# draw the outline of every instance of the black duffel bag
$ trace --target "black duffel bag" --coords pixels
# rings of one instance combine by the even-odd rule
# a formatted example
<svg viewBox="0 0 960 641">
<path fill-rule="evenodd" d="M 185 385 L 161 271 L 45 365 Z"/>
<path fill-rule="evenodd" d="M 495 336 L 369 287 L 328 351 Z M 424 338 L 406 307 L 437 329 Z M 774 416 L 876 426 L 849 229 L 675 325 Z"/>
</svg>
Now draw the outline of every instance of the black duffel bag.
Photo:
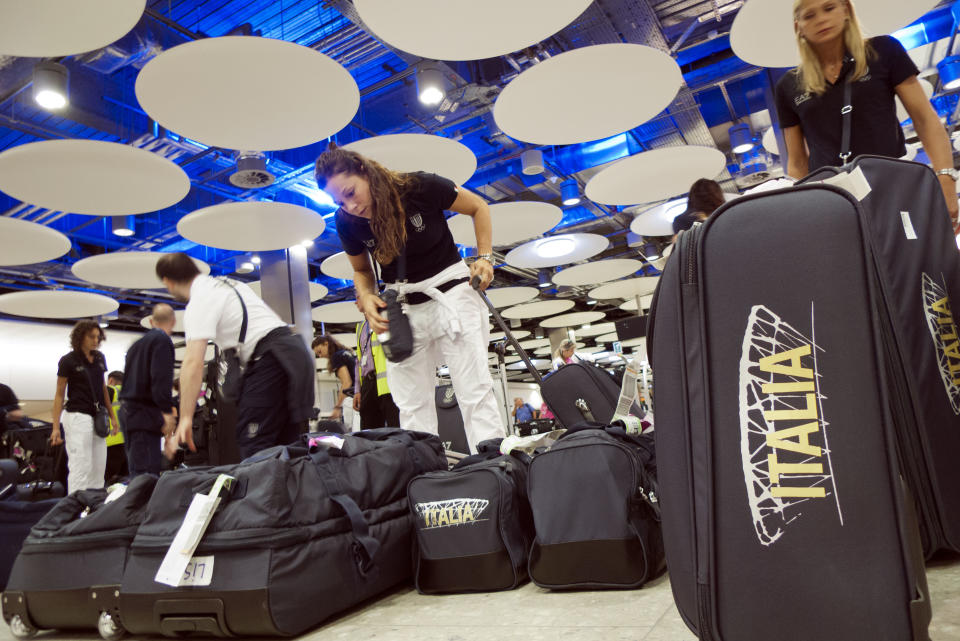
<svg viewBox="0 0 960 641">
<path fill-rule="evenodd" d="M 175 470 L 162 475 L 147 509 L 147 515 L 134 540 L 121 587 L 120 606 L 124 627 L 132 634 L 177 636 L 200 633 L 209 636 L 291 636 L 300 634 L 332 616 L 408 579 L 411 573 L 412 525 L 406 498 L 407 482 L 423 472 L 447 468 L 440 440 L 434 435 L 385 427 L 346 435 L 318 435 L 310 452 L 305 445 L 270 448 L 239 464 L 208 468 Z M 183 577 L 175 588 L 154 579 L 195 494 L 208 494 L 222 474 L 235 479 L 225 491 Z"/>
<path fill-rule="evenodd" d="M 528 492 L 537 534 L 530 552 L 529 575 L 538 586 L 553 589 L 637 588 L 660 574 L 665 567 L 655 481 L 655 460 L 653 440 L 651 436 L 627 434 L 621 426 L 582 424 L 570 429 L 549 449 L 534 458 L 529 469 Z"/>
<path fill-rule="evenodd" d="M 526 579 L 527 556 L 533 534 L 532 519 L 526 495 L 526 483 L 530 457 L 521 451 L 502 456 L 499 451 L 500 439 L 492 439 L 478 444 L 478 454 L 464 458 L 450 470 L 427 473 L 412 480 L 408 488 L 408 499 L 415 526 L 418 549 L 414 578 L 416 588 L 422 593 L 485 592 L 516 588 Z"/>
</svg>

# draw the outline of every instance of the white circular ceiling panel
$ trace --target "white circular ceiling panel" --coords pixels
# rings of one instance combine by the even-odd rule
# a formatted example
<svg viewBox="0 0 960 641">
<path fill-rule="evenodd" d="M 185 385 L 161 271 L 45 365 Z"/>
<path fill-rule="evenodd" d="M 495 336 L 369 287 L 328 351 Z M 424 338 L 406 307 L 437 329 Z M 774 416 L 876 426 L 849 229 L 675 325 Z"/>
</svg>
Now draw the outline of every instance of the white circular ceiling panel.
<svg viewBox="0 0 960 641">
<path fill-rule="evenodd" d="M 509 245 L 540 236 L 559 224 L 564 214 L 560 208 L 549 203 L 530 201 L 519 201 L 490 205 L 492 228 L 492 244 L 496 247 Z M 472 217 L 460 214 L 456 214 L 447 220 L 455 242 L 467 246 L 476 247 L 476 239 Z"/>
<path fill-rule="evenodd" d="M 619 310 L 635 312 L 637 311 L 637 302 L 635 297 L 619 305 Z M 644 310 L 649 310 L 650 306 L 652 303 L 653 295 L 651 294 L 640 297 L 640 302 Z"/>
<path fill-rule="evenodd" d="M 322 273 L 330 277 L 345 280 L 352 280 L 354 272 L 352 265 L 346 253 L 341 251 L 328 257 L 322 261 L 320 268 Z"/>
<path fill-rule="evenodd" d="M 145 8 L 145 0 L 85 0 L 81 2 L 65 2 L 61 0 L 1 0 L 0 5 L 0 55 L 41 58 L 67 56 L 103 48 L 121 38 L 137 24 Z"/>
<path fill-rule="evenodd" d="M 175 324 L 173 330 L 176 333 L 185 333 L 184 320 L 185 310 L 174 310 L 175 318 Z M 147 329 L 152 329 L 151 318 L 149 315 L 141 319 L 140 324 L 143 327 Z"/>
<path fill-rule="evenodd" d="M 183 237 L 196 243 L 227 250 L 248 251 L 263 251 L 283 249 L 299 244 L 306 239 L 313 239 L 321 235 L 326 223 L 321 215 L 308 208 L 287 203 L 275 202 L 246 201 L 242 202 L 230 202 L 200 209 L 183 217 L 177 224 L 177 230 Z"/>
<path fill-rule="evenodd" d="M 534 287 L 503 287 L 485 290 L 486 295 L 496 308 L 508 307 L 527 302 L 537 297 L 539 293 L 538 289 Z"/>
<path fill-rule="evenodd" d="M 583 286 L 595 284 L 630 276 L 643 267 L 643 262 L 632 259 L 609 259 L 576 265 L 562 270 L 554 275 L 552 280 L 556 285 L 565 286 Z"/>
<path fill-rule="evenodd" d="M 109 297 L 94 293 L 62 290 L 43 290 L 41 291 L 22 291 L 0 295 L 0 313 L 37 318 L 84 318 L 108 314 L 117 310 L 119 306 L 118 302 Z"/>
<path fill-rule="evenodd" d="M 105 216 L 132 215 L 164 209 L 181 201 L 191 188 L 189 178 L 179 166 L 157 154 L 133 146 L 94 140 L 67 139 L 35 142 L 17 146 L 0 153 L 0 190 L 21 201 L 52 210 L 78 214 Z"/>
<path fill-rule="evenodd" d="M 330 292 L 328 290 L 324 285 L 310 281 L 308 284 L 310 300 L 312 302 L 322 299 Z M 256 295 L 262 298 L 262 288 L 261 281 L 247 282 L 247 284 Z"/>
<path fill-rule="evenodd" d="M 511 250 L 505 257 L 506 262 L 512 266 L 523 268 L 543 268 L 572 263 L 588 259 L 605 250 L 610 243 L 606 237 L 596 234 L 574 233 L 551 236 L 528 242 Z"/>
<path fill-rule="evenodd" d="M 526 337 L 531 335 L 531 332 L 528 330 L 513 330 L 511 332 L 515 339 L 519 340 Z M 505 333 L 501 332 L 491 332 L 489 338 L 490 342 L 501 340 L 505 338 Z"/>
<path fill-rule="evenodd" d="M 681 71 L 675 60 L 660 50 L 642 45 L 621 43 L 589 46 L 567 51 L 526 69 L 503 89 L 494 105 L 494 117 L 498 126 L 510 137 L 538 145 L 576 144 L 605 138 L 633 129 L 660 113 L 672 102 L 683 82 Z M 601 99 L 600 96 L 616 96 L 616 99 Z"/>
<path fill-rule="evenodd" d="M 608 283 L 590 291 L 588 296 L 600 300 L 604 299 L 621 298 L 625 299 L 637 296 L 642 296 L 653 293 L 659 280 L 659 276 L 645 276 Z"/>
<path fill-rule="evenodd" d="M 582 338 L 586 337 L 595 336 L 615 331 L 615 325 L 611 321 L 606 323 L 603 323 L 581 327 L 575 330 L 575 333 L 578 338 Z"/>
<path fill-rule="evenodd" d="M 616 332 L 612 332 L 607 334 L 601 335 L 596 337 L 595 340 L 598 343 L 608 343 L 620 340 Z"/>
<path fill-rule="evenodd" d="M 355 302 L 351 300 L 332 303 L 313 308 L 312 313 L 312 318 L 317 321 L 331 323 L 356 323 L 364 320 L 364 316 L 358 309 Z"/>
<path fill-rule="evenodd" d="M 334 134 L 349 123 L 359 108 L 359 88 L 349 72 L 334 60 L 313 49 L 286 41 L 250 36 L 228 36 L 197 40 L 168 49 L 146 64 L 138 75 L 135 86 L 136 96 L 142 108 L 167 129 L 209 145 L 231 149 L 264 151 L 286 149 L 313 144 Z"/>
<path fill-rule="evenodd" d="M 599 320 L 606 315 L 602 312 L 585 311 L 587 312 L 578 312 L 563 314 L 545 319 L 538 324 L 545 328 L 560 328 L 573 327 Z"/>
<path fill-rule="evenodd" d="M 675 218 L 686 211 L 688 206 L 688 198 L 674 199 L 643 211 L 635 216 L 630 225 L 631 231 L 641 236 L 668 236 L 673 235 L 672 223 Z M 724 193 L 725 200 L 729 202 L 738 198 L 738 194 Z M 636 208 L 627 208 L 626 212 L 631 213 Z"/>
<path fill-rule="evenodd" d="M 477 159 L 471 150 L 463 144 L 455 140 L 435 135 L 421 134 L 392 134 L 371 137 L 348 144 L 344 148 L 361 154 L 396 172 L 411 172 L 422 171 L 436 174 L 447 178 L 459 186 L 464 183 L 475 173 L 477 166 Z"/>
<path fill-rule="evenodd" d="M 532 339 L 520 342 L 521 347 L 525 349 L 529 349 L 538 348 L 546 346 L 550 346 L 551 342 L 549 338 L 542 338 L 540 339 Z"/>
<path fill-rule="evenodd" d="M 730 35 L 731 48 L 740 59 L 755 66 L 777 68 L 796 67 L 799 61 L 794 25 L 793 0 L 749 0 L 739 11 L 732 25 Z M 857 0 L 856 7 L 858 16 L 867 37 L 892 33 L 914 22 L 936 6 L 939 0 Z"/>
<path fill-rule="evenodd" d="M 451 2 L 447 0 L 356 0 L 354 4 L 361 19 L 379 38 L 399 49 L 427 59 L 461 61 L 498 57 L 520 50 L 544 40 L 569 24 L 591 4 L 591 0 L 483 0 Z"/>
<path fill-rule="evenodd" d="M 549 359 L 531 359 L 532 363 L 537 370 L 544 370 L 549 369 L 552 365 L 552 361 Z M 521 361 L 517 361 L 506 366 L 506 369 L 511 370 L 527 370 L 526 364 Z"/>
<path fill-rule="evenodd" d="M 723 171 L 726 161 L 725 155 L 718 148 L 686 145 L 661 148 L 641 153 L 621 160 L 600 171 L 589 180 L 585 188 L 585 195 L 594 202 L 610 205 L 628 205 L 657 201 L 688 192 L 692 183 L 700 178 L 714 178 Z"/>
<path fill-rule="evenodd" d="M 529 319 L 550 316 L 564 312 L 573 307 L 575 303 L 571 300 L 546 300 L 514 306 L 504 310 L 501 314 L 503 318 L 512 319 Z"/>
<path fill-rule="evenodd" d="M 71 245 L 69 238 L 60 232 L 44 225 L 9 217 L 0 216 L 0 265 L 24 265 L 45 262 L 59 257 L 70 251 Z"/>
<path fill-rule="evenodd" d="M 762 137 L 762 146 L 771 154 L 780 156 L 779 145 L 774 128 L 770 127 L 765 132 Z"/>
<path fill-rule="evenodd" d="M 76 262 L 72 267 L 74 275 L 84 280 L 101 285 L 126 289 L 159 289 L 165 287 L 156 274 L 156 264 L 163 252 L 130 251 L 128 252 L 114 252 L 92 256 Z M 210 268 L 207 263 L 194 258 L 193 261 L 202 274 L 209 274 Z"/>
</svg>

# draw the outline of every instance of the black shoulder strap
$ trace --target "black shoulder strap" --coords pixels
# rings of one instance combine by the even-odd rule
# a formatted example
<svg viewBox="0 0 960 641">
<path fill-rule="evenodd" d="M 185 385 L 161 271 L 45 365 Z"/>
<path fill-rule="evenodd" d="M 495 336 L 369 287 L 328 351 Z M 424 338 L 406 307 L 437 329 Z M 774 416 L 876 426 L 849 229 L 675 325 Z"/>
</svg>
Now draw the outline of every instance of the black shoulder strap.
<svg viewBox="0 0 960 641">
<path fill-rule="evenodd" d="M 242 320 L 238 340 L 240 344 L 244 343 L 247 331 L 248 321 L 248 316 L 247 309 L 241 295 L 234 285 L 226 278 L 223 278 L 219 280 L 228 285 L 235 293 L 239 301 L 242 311 Z"/>
<path fill-rule="evenodd" d="M 853 111 L 852 100 L 852 82 L 845 79 L 844 84 L 843 106 L 841 110 L 842 120 L 842 134 L 841 151 L 839 155 L 843 164 L 847 163 L 852 153 L 851 146 L 852 111 Z"/>
</svg>

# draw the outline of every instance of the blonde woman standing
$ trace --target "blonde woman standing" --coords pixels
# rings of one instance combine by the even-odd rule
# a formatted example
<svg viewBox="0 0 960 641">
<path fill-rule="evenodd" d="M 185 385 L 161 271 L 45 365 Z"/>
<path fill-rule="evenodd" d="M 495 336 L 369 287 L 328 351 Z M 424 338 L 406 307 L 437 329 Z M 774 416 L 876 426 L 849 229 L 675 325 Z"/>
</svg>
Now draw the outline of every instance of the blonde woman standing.
<svg viewBox="0 0 960 641">
<path fill-rule="evenodd" d="M 852 0 L 794 0 L 794 23 L 801 64 L 782 78 L 776 87 L 777 109 L 788 153 L 787 174 L 798 179 L 819 168 L 845 164 L 841 156 L 845 84 L 851 84 L 851 114 L 850 147 L 851 157 L 868 154 L 898 158 L 906 153 L 904 135 L 896 114 L 895 97 L 899 97 L 910 116 L 918 136 L 938 175 L 955 231 L 957 227 L 958 201 L 951 145 L 945 130 L 917 79 L 919 71 L 900 43 L 889 35 L 864 39 Z"/>
</svg>

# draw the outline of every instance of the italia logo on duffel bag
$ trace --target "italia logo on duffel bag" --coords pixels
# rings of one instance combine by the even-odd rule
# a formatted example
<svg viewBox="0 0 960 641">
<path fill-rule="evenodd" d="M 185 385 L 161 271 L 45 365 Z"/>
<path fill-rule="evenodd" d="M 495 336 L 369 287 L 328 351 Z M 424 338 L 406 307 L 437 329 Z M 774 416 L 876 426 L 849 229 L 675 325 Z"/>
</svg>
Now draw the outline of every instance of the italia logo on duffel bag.
<svg viewBox="0 0 960 641">
<path fill-rule="evenodd" d="M 960 341 L 945 286 L 937 282 L 924 272 L 922 276 L 922 291 L 924 310 L 927 323 L 933 342 L 941 375 L 947 396 L 955 414 L 960 416 Z"/>
<path fill-rule="evenodd" d="M 759 542 L 766 546 L 772 545 L 801 514 L 801 504 L 836 496 L 827 432 L 828 423 L 824 420 L 817 362 L 824 351 L 814 343 L 813 310 L 811 304 L 811 336 L 807 336 L 787 323 L 766 307 L 756 305 L 752 308 L 742 346 L 740 366 L 739 401 L 742 463 L 749 504 Z M 837 502 L 841 525 L 844 518 Z"/>
<path fill-rule="evenodd" d="M 474 498 L 458 498 L 446 500 L 418 503 L 414 504 L 421 529 L 429 529 L 472 524 L 485 520 L 480 517 L 489 505 L 489 500 Z"/>
</svg>

